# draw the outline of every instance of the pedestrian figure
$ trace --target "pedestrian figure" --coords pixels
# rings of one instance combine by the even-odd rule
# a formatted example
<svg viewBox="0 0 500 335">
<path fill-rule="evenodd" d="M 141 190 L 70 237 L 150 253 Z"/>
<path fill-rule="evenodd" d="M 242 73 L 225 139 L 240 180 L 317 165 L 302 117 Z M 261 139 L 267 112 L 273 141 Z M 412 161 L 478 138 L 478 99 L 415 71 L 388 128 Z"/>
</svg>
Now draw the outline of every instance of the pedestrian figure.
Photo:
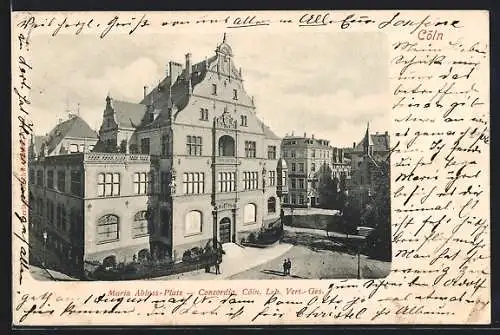
<svg viewBox="0 0 500 335">
<path fill-rule="evenodd" d="M 283 264 L 283 273 L 285 277 L 287 274 L 287 268 L 288 266 L 287 259 L 284 259 Z"/>
<path fill-rule="evenodd" d="M 215 264 L 215 272 L 216 276 L 218 274 L 220 274 L 220 264 L 218 259 L 217 262 Z"/>
<path fill-rule="evenodd" d="M 287 262 L 287 274 L 290 275 L 291 273 L 291 266 L 292 264 L 290 259 L 288 257 Z"/>
<path fill-rule="evenodd" d="M 215 266 L 216 274 L 220 274 L 220 264 L 222 261 L 222 255 L 225 254 L 224 249 L 223 251 L 222 246 L 220 246 L 220 247 L 216 249 L 216 261 Z"/>
</svg>

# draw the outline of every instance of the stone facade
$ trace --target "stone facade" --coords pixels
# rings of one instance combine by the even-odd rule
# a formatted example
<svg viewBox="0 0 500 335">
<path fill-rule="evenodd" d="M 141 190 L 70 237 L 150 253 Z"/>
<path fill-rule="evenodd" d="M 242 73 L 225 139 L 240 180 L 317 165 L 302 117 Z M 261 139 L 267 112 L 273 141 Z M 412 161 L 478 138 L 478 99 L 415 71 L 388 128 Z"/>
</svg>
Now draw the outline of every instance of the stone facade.
<svg viewBox="0 0 500 335">
<path fill-rule="evenodd" d="M 289 178 L 289 192 L 288 196 L 284 197 L 284 205 L 296 207 L 317 207 L 321 206 L 321 198 L 319 190 L 321 183 L 328 178 L 340 180 L 341 178 L 350 179 L 350 164 L 344 157 L 342 149 L 330 146 L 330 141 L 322 139 L 316 139 L 313 134 L 310 138 L 305 133 L 303 137 L 291 135 L 287 136 L 282 140 L 281 147 L 281 155 L 287 162 Z"/>
<path fill-rule="evenodd" d="M 225 36 L 212 57 L 193 65 L 190 54 L 186 55 L 185 66 L 171 61 L 165 78 L 150 91 L 145 86 L 143 100 L 137 103 L 114 100 L 109 94 L 106 98 L 99 138 L 92 153 L 78 154 L 55 157 L 51 161 L 55 170 L 68 159 L 77 166 L 81 176 L 82 189 L 77 197 L 69 192 L 60 194 L 62 202 L 74 197 L 73 207 L 78 209 L 78 223 L 80 231 L 79 258 L 90 269 L 93 265 L 110 261 L 125 263 L 148 254 L 180 261 L 185 251 L 193 247 L 203 247 L 208 242 L 215 243 L 239 242 L 250 233 L 278 221 L 280 217 L 281 202 L 276 189 L 287 178 L 279 179 L 280 139 L 258 118 L 253 98 L 244 89 L 241 70 L 236 68 L 231 48 Z M 47 159 L 33 163 L 33 169 L 49 164 Z M 42 197 L 41 193 L 35 191 L 34 198 Z M 44 229 L 51 227 L 49 222 L 43 224 Z"/>
<path fill-rule="evenodd" d="M 387 160 L 390 152 L 390 139 L 387 132 L 382 134 L 376 133 L 371 135 L 368 126 L 362 141 L 353 144 L 353 148 L 350 154 L 351 158 L 351 166 L 352 174 L 350 190 L 349 192 L 359 209 L 364 209 L 369 200 L 369 198 L 375 196 L 375 192 L 381 183 L 389 183 L 388 177 L 380 173 L 380 162 Z"/>
</svg>

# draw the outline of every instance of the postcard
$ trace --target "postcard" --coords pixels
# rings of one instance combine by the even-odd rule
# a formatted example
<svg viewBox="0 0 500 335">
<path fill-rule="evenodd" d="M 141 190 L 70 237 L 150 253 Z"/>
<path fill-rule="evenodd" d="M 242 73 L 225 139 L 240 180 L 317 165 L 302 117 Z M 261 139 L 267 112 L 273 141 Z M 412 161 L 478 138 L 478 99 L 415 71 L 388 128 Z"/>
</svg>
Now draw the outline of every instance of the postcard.
<svg viewBox="0 0 500 335">
<path fill-rule="evenodd" d="M 165 12 L 12 12 L 12 182 L 13 318 L 15 326 L 114 325 L 179 325 L 486 324 L 490 322 L 489 18 L 488 11 L 325 11 Z"/>
</svg>

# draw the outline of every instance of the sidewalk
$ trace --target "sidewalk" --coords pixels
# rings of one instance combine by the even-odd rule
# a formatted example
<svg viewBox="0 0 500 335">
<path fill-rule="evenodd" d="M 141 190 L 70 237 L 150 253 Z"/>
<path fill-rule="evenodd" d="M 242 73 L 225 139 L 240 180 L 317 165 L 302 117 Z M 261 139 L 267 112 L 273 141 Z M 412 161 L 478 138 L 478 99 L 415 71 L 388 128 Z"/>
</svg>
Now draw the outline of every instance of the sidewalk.
<svg viewBox="0 0 500 335">
<path fill-rule="evenodd" d="M 295 233 L 306 233 L 315 234 L 323 236 L 327 236 L 327 234 L 325 230 L 317 229 L 303 228 L 286 226 L 285 224 L 284 229 L 287 231 Z M 346 239 L 346 238 L 354 240 L 363 240 L 366 238 L 363 236 L 350 234 L 348 235 L 343 233 L 333 232 L 328 232 L 328 236 L 331 237 L 342 238 Z"/>
<path fill-rule="evenodd" d="M 226 253 L 223 257 L 222 262 L 220 266 L 221 274 L 215 276 L 214 267 L 211 268 L 211 273 L 206 273 L 202 270 L 162 277 L 152 278 L 150 280 L 222 280 L 255 267 L 266 263 L 283 255 L 293 247 L 291 244 L 279 243 L 271 247 L 265 248 L 242 247 L 232 243 L 223 244 L 223 248 Z"/>
<path fill-rule="evenodd" d="M 33 279 L 43 281 L 54 281 L 52 280 L 61 281 L 78 281 L 79 279 L 74 278 L 62 273 L 53 270 L 45 269 L 38 267 L 39 266 L 30 265 L 30 273 L 33 278 Z"/>
<path fill-rule="evenodd" d="M 329 209 L 317 208 L 314 207 L 310 208 L 294 208 L 293 213 L 294 217 L 296 215 L 300 216 L 303 215 L 326 215 L 335 216 L 340 215 L 340 211 L 338 210 Z M 284 208 L 284 214 L 287 215 L 291 215 L 293 211 L 289 208 Z"/>
</svg>

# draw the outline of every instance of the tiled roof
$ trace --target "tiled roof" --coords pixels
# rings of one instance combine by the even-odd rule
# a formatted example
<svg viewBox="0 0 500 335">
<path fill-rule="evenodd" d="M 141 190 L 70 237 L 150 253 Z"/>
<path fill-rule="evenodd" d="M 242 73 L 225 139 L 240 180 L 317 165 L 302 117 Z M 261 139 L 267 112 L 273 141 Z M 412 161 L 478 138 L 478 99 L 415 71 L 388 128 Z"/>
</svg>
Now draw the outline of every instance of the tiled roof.
<svg viewBox="0 0 500 335">
<path fill-rule="evenodd" d="M 113 100 L 113 107 L 115 115 L 115 119 L 119 127 L 133 128 L 139 125 L 141 121 L 144 116 L 146 110 L 146 106 L 142 104 L 133 103 L 119 100 Z"/>
<path fill-rule="evenodd" d="M 68 137 L 81 138 L 98 138 L 97 134 L 82 118 L 74 114 L 71 118 L 56 125 L 51 131 L 45 139 L 45 144 L 47 147 L 49 155 L 64 138 Z"/>
<path fill-rule="evenodd" d="M 159 108 L 161 111 L 157 118 L 151 123 L 148 122 L 146 117 L 141 123 L 140 121 L 141 126 L 149 126 L 163 123 L 167 121 L 169 109 L 172 107 L 178 111 L 182 111 L 188 103 L 189 99 L 189 94 L 188 80 L 186 80 L 186 69 L 183 69 L 175 81 L 171 86 L 171 75 L 164 78 L 141 100 L 140 104 L 147 106 L 153 104 L 153 108 Z M 191 82 L 192 89 L 204 79 L 207 69 L 218 57 L 214 56 L 204 61 L 192 65 Z"/>
<path fill-rule="evenodd" d="M 385 151 L 389 151 L 390 149 L 389 139 L 389 135 L 385 134 L 370 134 L 369 136 L 370 144 L 373 145 L 373 150 L 376 151 L 380 152 Z M 364 148 L 365 136 L 356 146 L 354 150 L 352 151 L 357 152 L 364 152 Z"/>
</svg>

